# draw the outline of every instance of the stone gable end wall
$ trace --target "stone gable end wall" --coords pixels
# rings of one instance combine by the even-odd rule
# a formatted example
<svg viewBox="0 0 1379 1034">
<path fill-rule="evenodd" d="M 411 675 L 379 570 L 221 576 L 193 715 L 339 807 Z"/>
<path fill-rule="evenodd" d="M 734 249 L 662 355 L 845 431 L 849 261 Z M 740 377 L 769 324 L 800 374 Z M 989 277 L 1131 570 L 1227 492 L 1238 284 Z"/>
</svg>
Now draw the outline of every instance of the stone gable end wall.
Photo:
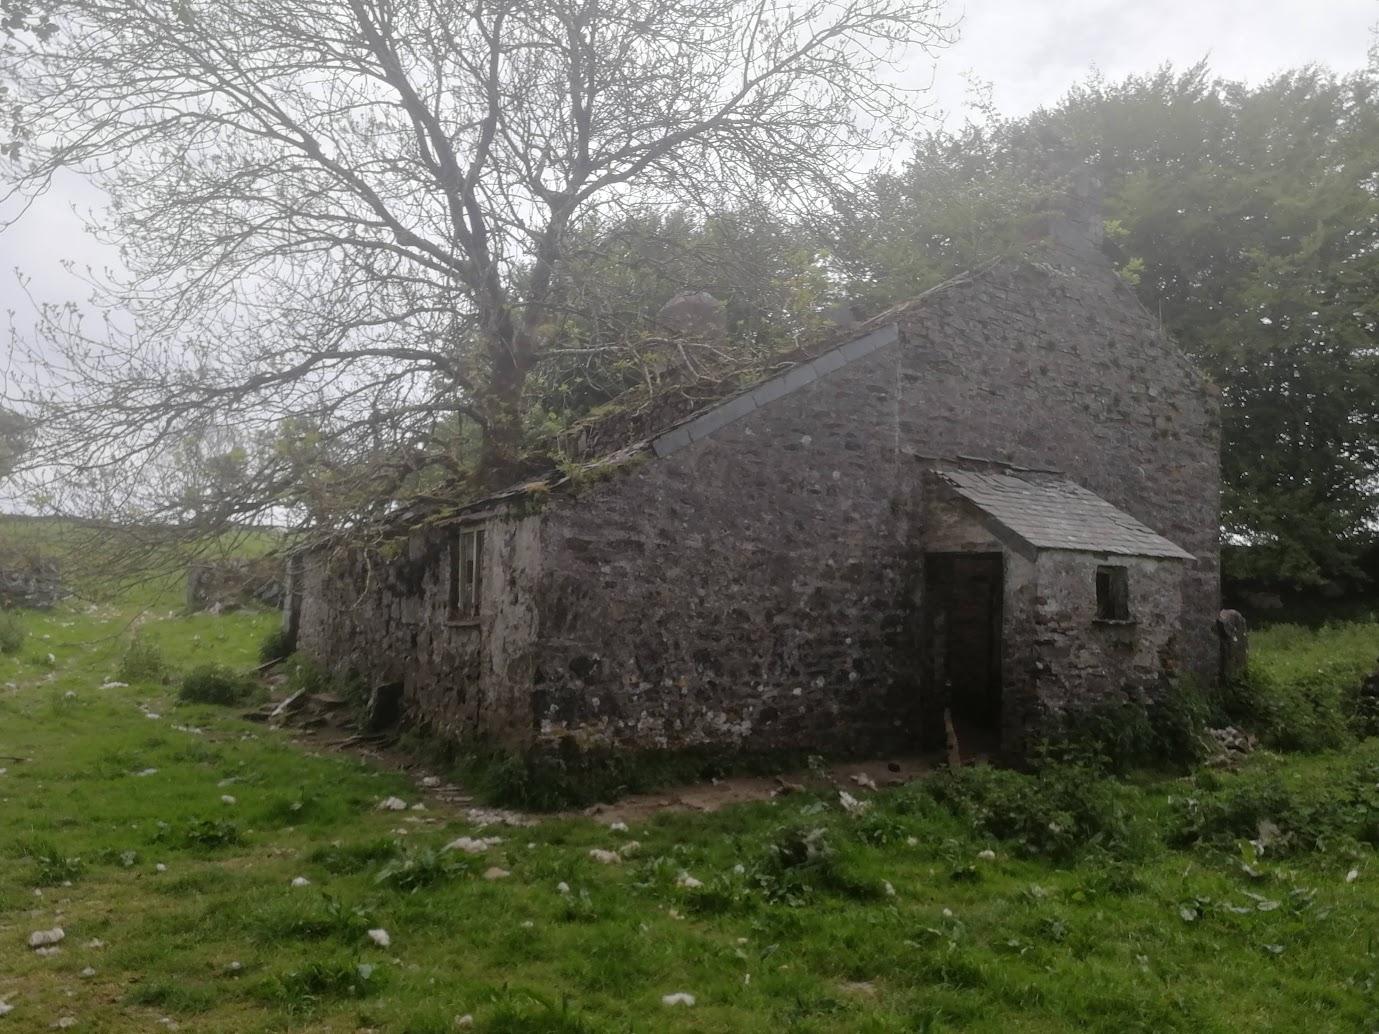
<svg viewBox="0 0 1379 1034">
<path fill-rule="evenodd" d="M 1184 568 L 1183 657 L 1185 666 L 1204 680 L 1214 679 L 1217 663 L 1216 616 L 1219 610 L 1219 408 L 1216 396 L 1111 270 L 1098 260 L 1089 260 L 1080 271 L 1008 262 L 936 294 L 902 316 L 904 370 L 901 382 L 900 435 L 922 452 L 937 456 L 974 455 L 1058 470 L 1198 557 Z"/>
</svg>

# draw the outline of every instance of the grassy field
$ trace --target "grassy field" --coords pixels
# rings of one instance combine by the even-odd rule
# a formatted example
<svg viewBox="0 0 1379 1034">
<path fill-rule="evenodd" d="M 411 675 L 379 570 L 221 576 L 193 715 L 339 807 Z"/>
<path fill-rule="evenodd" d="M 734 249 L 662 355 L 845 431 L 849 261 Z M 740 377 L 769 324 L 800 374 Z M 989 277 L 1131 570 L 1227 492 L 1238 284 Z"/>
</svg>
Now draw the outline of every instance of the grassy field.
<svg viewBox="0 0 1379 1034">
<path fill-rule="evenodd" d="M 666 814 L 622 832 L 582 818 L 479 829 L 406 777 L 308 747 L 224 708 L 178 702 L 176 681 L 111 686 L 134 634 L 177 673 L 209 660 L 247 669 L 275 615 L 178 616 L 150 593 L 136 604 L 76 604 L 22 620 L 29 637 L 0 666 L 0 997 L 0 1034 L 68 1025 L 73 1031 L 371 1031 L 416 1034 L 467 1029 L 490 1034 L 569 1034 L 573 1032 L 1230 1031 L 1370 1031 L 1379 1027 L 1379 865 L 1379 749 L 1349 741 L 1331 752 L 1256 755 L 1243 771 L 1113 781 L 1067 763 L 1030 776 L 974 769 L 871 795 L 851 810 L 832 787 L 705 815 Z M 1312 631 L 1277 629 L 1256 636 L 1257 656 L 1276 694 L 1336 663 L 1362 670 L 1379 649 L 1374 624 Z M 33 932 L 63 929 L 57 953 L 41 954 L 27 946 Z M 459 836 L 502 838 L 478 854 L 442 849 Z M 382 812 L 377 804 L 392 796 L 426 808 Z M 591 858 L 592 850 L 620 852 L 616 865 Z"/>
</svg>

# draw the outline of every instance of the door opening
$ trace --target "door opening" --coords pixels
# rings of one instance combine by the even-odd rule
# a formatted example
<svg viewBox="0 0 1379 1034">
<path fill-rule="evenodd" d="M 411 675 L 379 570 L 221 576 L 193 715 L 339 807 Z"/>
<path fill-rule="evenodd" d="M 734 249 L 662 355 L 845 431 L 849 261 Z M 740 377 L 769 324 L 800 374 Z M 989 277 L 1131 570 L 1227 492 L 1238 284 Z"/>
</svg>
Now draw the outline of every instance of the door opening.
<svg viewBox="0 0 1379 1034">
<path fill-rule="evenodd" d="M 998 750 L 1001 728 L 1001 652 L 1002 642 L 1003 556 L 999 553 L 932 553 L 925 556 L 924 610 L 926 614 L 928 683 L 924 691 L 934 698 L 926 711 L 941 713 L 949 708 L 961 739 L 977 739 L 978 745 Z"/>
</svg>

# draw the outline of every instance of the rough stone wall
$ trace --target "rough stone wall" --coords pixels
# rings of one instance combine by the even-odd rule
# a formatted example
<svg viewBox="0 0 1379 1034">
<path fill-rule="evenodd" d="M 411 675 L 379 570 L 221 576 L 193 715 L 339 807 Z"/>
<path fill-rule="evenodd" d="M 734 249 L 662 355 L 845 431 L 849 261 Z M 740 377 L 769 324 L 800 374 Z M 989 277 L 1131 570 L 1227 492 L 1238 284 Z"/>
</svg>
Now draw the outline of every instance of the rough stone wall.
<svg viewBox="0 0 1379 1034">
<path fill-rule="evenodd" d="M 338 676 L 355 671 L 371 686 L 401 683 L 408 717 L 455 741 L 481 740 L 517 748 L 529 742 L 533 725 L 530 706 L 538 618 L 530 589 L 539 557 L 540 520 L 497 513 L 477 521 L 485 530 L 482 587 L 478 621 L 454 621 L 449 608 L 450 549 L 457 525 L 419 528 L 387 550 L 324 550 L 303 556 L 298 647 L 324 660 Z"/>
<path fill-rule="evenodd" d="M 1184 562 L 1179 560 L 1098 555 L 1050 550 L 1039 554 L 1036 563 L 1038 594 L 1035 611 L 1034 640 L 1036 659 L 1035 694 L 1046 712 L 1076 711 L 1121 691 L 1140 699 L 1152 698 L 1163 676 L 1175 674 L 1180 669 Z M 1099 565 L 1125 566 L 1128 572 L 1130 616 L 1128 623 L 1097 620 L 1096 571 Z"/>
<path fill-rule="evenodd" d="M 1215 395 L 1098 254 L 1039 265 L 1009 261 L 893 312 L 902 327 L 904 366 L 899 386 L 899 436 L 918 452 L 936 456 L 976 455 L 1026 466 L 1056 468 L 1197 557 L 1185 571 L 1182 656 L 1186 667 L 1206 681 L 1214 680 L 1218 664 L 1215 622 L 1219 608 L 1219 406 Z"/>
<path fill-rule="evenodd" d="M 897 352 L 881 350 L 764 407 L 665 459 L 644 462 L 571 496 L 553 497 L 545 510 L 546 534 L 539 592 L 542 626 L 535 710 L 543 741 L 571 738 L 581 745 L 657 749 L 706 744 L 841 750 L 903 742 L 915 712 L 914 652 L 907 635 L 911 573 L 903 562 L 908 524 L 906 497 L 914 461 L 900 454 L 896 438 Z"/>
</svg>

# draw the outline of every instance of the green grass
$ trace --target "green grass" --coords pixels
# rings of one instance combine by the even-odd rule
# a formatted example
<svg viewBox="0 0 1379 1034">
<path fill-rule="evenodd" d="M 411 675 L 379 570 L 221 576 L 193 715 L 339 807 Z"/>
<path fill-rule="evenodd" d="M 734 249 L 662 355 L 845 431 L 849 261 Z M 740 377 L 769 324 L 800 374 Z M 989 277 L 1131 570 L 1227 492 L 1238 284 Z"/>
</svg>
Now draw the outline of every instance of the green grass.
<svg viewBox="0 0 1379 1034">
<path fill-rule="evenodd" d="M 0 739 L 0 780 L 0 999 L 15 1007 L 0 1025 L 37 1031 L 70 1014 L 83 1032 L 158 1030 L 164 1016 L 195 1032 L 360 1031 L 432 1034 L 469 1014 L 479 1034 L 1000 1031 L 1359 1031 L 1379 1027 L 1375 917 L 1379 912 L 1379 749 L 1367 743 L 1307 754 L 1259 756 L 1242 772 L 1113 781 L 1059 766 L 1033 776 L 974 770 L 875 795 L 866 815 L 849 815 L 834 791 L 801 794 L 708 814 L 664 814 L 617 834 L 587 819 L 550 819 L 530 828 L 485 828 L 504 840 L 477 857 L 440 851 L 456 835 L 482 835 L 451 808 L 382 813 L 374 805 L 391 794 L 416 802 L 421 792 L 403 777 L 238 718 L 238 710 L 178 700 L 180 677 L 201 664 L 250 669 L 274 614 L 167 616 L 177 608 L 151 593 L 127 602 L 23 616 L 28 636 L 18 655 L 1 657 Z M 1374 624 L 1305 631 L 1270 630 L 1256 637 L 1257 658 L 1282 689 L 1341 659 L 1365 667 L 1379 640 Z M 120 666 L 135 626 L 164 662 L 157 677 L 103 690 Z M 42 958 L 24 947 L 30 930 L 64 928 L 61 952 Z M 597 864 L 588 852 L 640 841 L 621 866 Z M 664 1006 L 662 995 L 692 993 L 695 1006 Z M 505 879 L 483 879 L 490 865 L 509 871 Z M 387 930 L 385 948 L 368 931 Z"/>
</svg>

